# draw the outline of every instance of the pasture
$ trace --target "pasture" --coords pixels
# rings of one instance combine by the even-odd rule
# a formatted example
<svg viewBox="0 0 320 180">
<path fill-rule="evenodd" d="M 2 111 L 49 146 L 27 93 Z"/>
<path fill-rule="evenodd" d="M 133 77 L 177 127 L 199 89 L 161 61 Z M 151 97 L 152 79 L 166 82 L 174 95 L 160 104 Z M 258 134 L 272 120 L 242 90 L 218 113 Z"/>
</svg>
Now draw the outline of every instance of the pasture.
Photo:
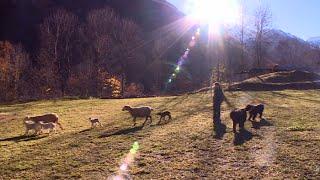
<svg viewBox="0 0 320 180">
<path fill-rule="evenodd" d="M 121 161 L 129 151 L 133 143 L 137 141 L 140 145 L 137 158 L 129 169 L 130 175 L 133 179 L 163 179 L 176 178 L 180 179 L 201 178 L 218 179 L 237 178 L 298 179 L 302 178 L 311 179 L 318 179 L 320 175 L 320 120 L 320 90 L 299 91 L 287 90 L 286 91 L 254 92 L 225 92 L 233 107 L 229 107 L 224 103 L 222 109 L 222 121 L 226 126 L 226 132 L 220 139 L 213 136 L 211 94 L 207 92 L 181 96 L 114 100 L 93 99 L 83 100 L 69 100 L 41 101 L 26 103 L 0 106 L 0 179 L 105 179 L 118 171 Z M 56 134 L 27 137 L 23 136 L 24 130 L 22 120 L 25 115 L 37 115 L 49 112 L 57 113 L 65 130 L 59 130 Z M 250 122 L 246 122 L 246 132 L 234 135 L 232 131 L 232 123 L 229 117 L 230 110 L 235 107 L 243 107 L 249 103 L 264 103 L 266 108 L 264 118 L 259 127 L 253 128 Z M 155 109 L 152 114 L 153 122 L 142 127 L 143 119 L 138 119 L 136 128 L 132 126 L 133 122 L 128 112 L 121 111 L 122 107 L 127 104 L 132 106 L 145 105 L 151 106 Z M 172 121 L 157 125 L 159 118 L 155 114 L 162 110 L 170 110 L 172 114 Z M 94 116 L 99 118 L 104 126 L 94 129 L 90 129 L 91 125 L 87 118 Z"/>
</svg>

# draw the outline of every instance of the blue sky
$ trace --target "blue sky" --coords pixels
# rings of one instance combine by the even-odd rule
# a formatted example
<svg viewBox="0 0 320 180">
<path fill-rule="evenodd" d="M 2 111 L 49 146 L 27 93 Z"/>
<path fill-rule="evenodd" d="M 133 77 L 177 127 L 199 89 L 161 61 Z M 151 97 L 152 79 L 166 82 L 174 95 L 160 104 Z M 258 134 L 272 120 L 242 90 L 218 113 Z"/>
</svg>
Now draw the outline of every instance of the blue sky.
<svg viewBox="0 0 320 180">
<path fill-rule="evenodd" d="M 272 26 L 275 28 L 280 29 L 291 34 L 299 37 L 306 40 L 312 37 L 320 36 L 320 0 L 261 0 L 263 4 L 267 6 L 271 9 L 272 13 Z M 254 11 L 259 4 L 259 0 L 245 0 L 248 13 L 252 15 Z M 167 0 L 170 2 L 182 11 L 184 11 L 184 4 L 187 0 Z"/>
</svg>

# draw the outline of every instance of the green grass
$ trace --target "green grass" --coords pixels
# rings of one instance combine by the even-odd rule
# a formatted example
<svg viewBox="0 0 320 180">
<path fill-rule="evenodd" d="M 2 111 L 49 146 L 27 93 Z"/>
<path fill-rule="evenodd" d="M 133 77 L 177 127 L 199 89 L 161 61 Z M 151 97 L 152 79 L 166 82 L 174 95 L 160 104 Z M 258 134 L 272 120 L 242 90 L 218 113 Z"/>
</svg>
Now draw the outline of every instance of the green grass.
<svg viewBox="0 0 320 180">
<path fill-rule="evenodd" d="M 140 99 L 108 100 L 95 99 L 85 100 L 70 100 L 42 101 L 20 104 L 0 106 L 0 179 L 104 179 L 117 172 L 120 164 L 135 141 L 139 142 L 140 148 L 137 156 L 129 171 L 131 176 L 135 179 L 163 179 L 176 178 L 180 179 L 201 178 L 259 178 L 280 179 L 287 178 L 292 179 L 296 178 L 315 179 L 319 178 L 320 146 L 320 125 L 319 121 L 320 91 L 307 91 L 249 92 L 232 92 L 226 94 L 232 106 L 223 105 L 222 122 L 228 127 L 222 139 L 216 139 L 213 135 L 211 94 L 204 93 L 175 97 L 144 98 Z M 248 103 L 260 103 L 265 103 L 265 118 L 260 129 L 251 129 L 251 123 L 246 123 L 247 132 L 242 136 L 233 134 L 229 111 L 235 107 L 243 107 Z M 27 115 L 38 115 L 48 112 L 53 112 L 58 114 L 65 129 L 55 134 L 32 137 L 24 137 L 23 117 Z M 120 111 L 125 104 L 133 105 L 148 105 L 154 108 L 152 124 L 141 128 L 144 119 L 139 119 L 137 128 L 133 128 L 131 118 L 128 113 Z M 157 126 L 158 118 L 154 114 L 162 110 L 171 110 L 174 120 Z M 90 129 L 89 116 L 99 117 L 103 124 L 103 128 Z"/>
</svg>

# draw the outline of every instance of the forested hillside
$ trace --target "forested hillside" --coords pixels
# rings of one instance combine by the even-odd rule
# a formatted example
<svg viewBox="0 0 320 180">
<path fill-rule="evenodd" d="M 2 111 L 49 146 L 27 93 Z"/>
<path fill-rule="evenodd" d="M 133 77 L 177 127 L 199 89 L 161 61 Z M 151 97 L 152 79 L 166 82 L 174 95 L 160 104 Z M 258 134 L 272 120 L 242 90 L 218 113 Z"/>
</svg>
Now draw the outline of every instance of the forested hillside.
<svg viewBox="0 0 320 180">
<path fill-rule="evenodd" d="M 229 82 L 242 80 L 246 77 L 238 74 L 251 68 L 272 68 L 277 65 L 285 69 L 300 69 L 314 71 L 320 71 L 320 51 L 318 47 L 281 31 L 271 29 L 268 11 L 264 10 L 257 11 L 254 21 L 247 21 L 232 28 L 228 28 L 217 38 L 210 39 L 208 27 L 203 27 L 196 40 L 192 37 L 198 26 L 165 0 L 22 0 L 1 0 L 0 8 L 0 101 L 25 100 L 61 97 L 65 96 L 96 97 L 135 97 L 139 96 L 186 92 L 207 86 L 214 80 Z M 177 69 L 177 63 L 182 59 L 184 63 Z M 264 22 L 262 25 L 256 22 Z"/>
</svg>

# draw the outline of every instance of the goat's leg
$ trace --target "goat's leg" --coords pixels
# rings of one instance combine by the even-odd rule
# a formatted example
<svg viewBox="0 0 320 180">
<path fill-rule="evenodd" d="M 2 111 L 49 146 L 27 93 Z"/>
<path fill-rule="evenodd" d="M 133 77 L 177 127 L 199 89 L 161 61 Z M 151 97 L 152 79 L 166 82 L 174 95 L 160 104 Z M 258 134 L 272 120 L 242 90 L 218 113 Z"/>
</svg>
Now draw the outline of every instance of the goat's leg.
<svg viewBox="0 0 320 180">
<path fill-rule="evenodd" d="M 161 115 L 159 122 L 156 124 L 160 124 L 161 121 L 163 117 Z"/>
<path fill-rule="evenodd" d="M 146 118 L 143 124 L 143 127 L 147 121 L 149 116 L 146 116 Z"/>
<path fill-rule="evenodd" d="M 248 119 L 250 122 L 253 115 L 250 113 L 250 115 Z"/>
<path fill-rule="evenodd" d="M 150 120 L 150 124 L 152 124 L 152 118 L 153 117 L 149 116 Z"/>
<path fill-rule="evenodd" d="M 61 130 L 64 130 L 62 126 L 59 122 L 56 122 L 56 124 L 58 124 Z"/>
<path fill-rule="evenodd" d="M 26 129 L 25 134 L 23 135 L 27 136 L 29 132 L 29 129 Z"/>
<path fill-rule="evenodd" d="M 233 123 L 233 132 L 236 133 L 236 125 L 237 125 L 234 121 Z"/>
<path fill-rule="evenodd" d="M 245 121 L 241 121 L 239 124 L 239 126 L 240 130 L 244 130 L 244 125 Z"/>
<path fill-rule="evenodd" d="M 136 117 L 133 118 L 134 125 L 132 126 L 136 126 Z"/>
<path fill-rule="evenodd" d="M 170 121 L 171 119 L 172 121 L 172 118 L 170 114 L 168 116 Z"/>
<path fill-rule="evenodd" d="M 253 121 L 257 121 L 255 120 L 257 115 L 257 114 L 254 114 L 253 117 Z"/>
<path fill-rule="evenodd" d="M 263 111 L 260 113 L 260 119 L 262 119 Z"/>
<path fill-rule="evenodd" d="M 39 134 L 43 133 L 41 128 L 41 130 L 37 130 L 36 128 L 35 133 L 35 135 L 41 135 Z"/>
</svg>

